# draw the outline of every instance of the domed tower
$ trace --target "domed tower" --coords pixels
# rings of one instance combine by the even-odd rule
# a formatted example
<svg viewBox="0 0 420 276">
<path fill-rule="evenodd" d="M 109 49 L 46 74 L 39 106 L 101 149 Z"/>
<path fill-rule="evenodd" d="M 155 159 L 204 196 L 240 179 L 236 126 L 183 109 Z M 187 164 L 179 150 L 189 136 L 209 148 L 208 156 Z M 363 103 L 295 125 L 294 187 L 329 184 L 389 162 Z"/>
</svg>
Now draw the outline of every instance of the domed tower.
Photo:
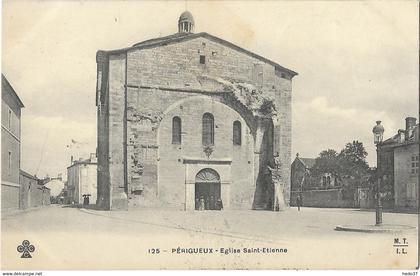
<svg viewBox="0 0 420 276">
<path fill-rule="evenodd" d="M 193 33 L 194 29 L 194 20 L 192 14 L 188 11 L 184 11 L 180 16 L 178 22 L 178 27 L 179 33 Z"/>
</svg>

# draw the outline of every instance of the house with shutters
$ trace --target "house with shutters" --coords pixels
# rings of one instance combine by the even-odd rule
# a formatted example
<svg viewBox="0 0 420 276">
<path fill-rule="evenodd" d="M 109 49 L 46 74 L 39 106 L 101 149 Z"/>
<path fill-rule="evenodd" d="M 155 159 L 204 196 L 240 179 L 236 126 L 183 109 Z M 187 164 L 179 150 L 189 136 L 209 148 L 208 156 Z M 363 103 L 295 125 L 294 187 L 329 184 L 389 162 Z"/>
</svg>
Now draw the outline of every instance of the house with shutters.
<svg viewBox="0 0 420 276">
<path fill-rule="evenodd" d="M 418 212 L 419 202 L 419 149 L 419 125 L 416 118 L 408 116 L 405 120 L 405 128 L 400 129 L 391 137 L 377 144 L 377 165 L 378 175 L 381 179 L 381 191 L 387 208 L 393 208 L 398 211 L 414 211 Z"/>
</svg>

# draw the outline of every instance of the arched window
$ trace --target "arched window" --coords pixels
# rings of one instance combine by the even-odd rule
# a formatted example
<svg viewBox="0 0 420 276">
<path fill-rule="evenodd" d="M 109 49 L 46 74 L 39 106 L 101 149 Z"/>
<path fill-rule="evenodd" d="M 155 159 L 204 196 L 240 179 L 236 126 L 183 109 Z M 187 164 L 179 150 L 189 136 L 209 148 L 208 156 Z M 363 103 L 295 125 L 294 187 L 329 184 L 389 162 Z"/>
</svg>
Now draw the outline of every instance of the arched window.
<svg viewBox="0 0 420 276">
<path fill-rule="evenodd" d="M 181 120 L 179 117 L 175 116 L 172 121 L 172 144 L 181 144 Z"/>
<path fill-rule="evenodd" d="M 233 144 L 236 145 L 241 145 L 241 123 L 238 121 L 234 121 L 233 124 Z"/>
<path fill-rule="evenodd" d="M 220 182 L 220 177 L 218 173 L 214 170 L 209 168 L 205 168 L 200 171 L 197 174 L 195 179 L 196 183 L 216 183 Z"/>
<path fill-rule="evenodd" d="M 205 113 L 203 116 L 202 123 L 202 144 L 205 145 L 214 145 L 214 119 L 213 115 L 209 113 Z"/>
</svg>

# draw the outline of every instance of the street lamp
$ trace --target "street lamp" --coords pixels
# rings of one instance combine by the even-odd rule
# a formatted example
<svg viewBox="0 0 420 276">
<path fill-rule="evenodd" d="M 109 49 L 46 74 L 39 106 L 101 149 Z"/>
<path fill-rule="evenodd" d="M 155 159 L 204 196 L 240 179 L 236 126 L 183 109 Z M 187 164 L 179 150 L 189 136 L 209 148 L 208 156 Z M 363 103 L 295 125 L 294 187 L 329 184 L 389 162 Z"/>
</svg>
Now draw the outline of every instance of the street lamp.
<svg viewBox="0 0 420 276">
<path fill-rule="evenodd" d="M 381 175 L 379 167 L 379 156 L 378 147 L 383 140 L 384 127 L 381 125 L 381 121 L 376 121 L 376 125 L 374 126 L 372 131 L 374 135 L 374 144 L 376 145 L 377 149 L 377 178 L 377 192 L 376 213 L 376 226 L 381 226 L 382 224 L 382 207 L 381 202 L 380 187 Z"/>
<path fill-rule="evenodd" d="M 373 130 L 374 136 L 374 144 L 377 145 L 381 143 L 383 139 L 384 128 L 381 124 L 381 121 L 376 121 L 376 125 L 374 126 L 372 132 Z"/>
</svg>

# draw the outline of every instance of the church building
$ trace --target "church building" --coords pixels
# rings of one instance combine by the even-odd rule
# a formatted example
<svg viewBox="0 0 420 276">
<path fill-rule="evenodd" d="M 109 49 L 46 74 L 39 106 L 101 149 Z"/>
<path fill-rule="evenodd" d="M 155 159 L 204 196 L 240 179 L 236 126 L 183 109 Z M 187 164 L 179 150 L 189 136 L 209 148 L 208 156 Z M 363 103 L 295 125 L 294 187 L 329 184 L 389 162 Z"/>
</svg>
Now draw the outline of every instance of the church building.
<svg viewBox="0 0 420 276">
<path fill-rule="evenodd" d="M 96 99 L 98 122 L 98 144 L 97 205 L 106 210 L 125 210 L 130 208 L 157 207 L 184 210 L 194 210 L 200 198 L 222 199 L 224 209 L 257 209 L 280 210 L 289 204 L 290 191 L 291 135 L 291 111 L 292 79 L 297 73 L 259 55 L 205 32 L 194 33 L 194 20 L 191 12 L 185 11 L 178 19 L 178 33 L 144 41 L 122 49 L 97 52 L 97 90 Z"/>
</svg>

